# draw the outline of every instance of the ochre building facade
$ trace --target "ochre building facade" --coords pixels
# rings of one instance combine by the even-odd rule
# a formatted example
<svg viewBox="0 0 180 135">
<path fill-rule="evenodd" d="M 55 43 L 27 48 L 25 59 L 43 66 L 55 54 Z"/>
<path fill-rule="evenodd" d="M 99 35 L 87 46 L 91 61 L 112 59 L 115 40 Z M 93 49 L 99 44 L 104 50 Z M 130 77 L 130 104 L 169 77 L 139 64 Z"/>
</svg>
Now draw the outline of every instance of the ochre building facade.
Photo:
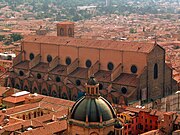
<svg viewBox="0 0 180 135">
<path fill-rule="evenodd" d="M 81 39 L 73 38 L 74 34 L 74 25 L 69 22 L 64 23 L 59 23 L 57 26 L 57 36 L 29 36 L 25 37 L 22 43 L 22 51 L 13 61 L 13 70 L 9 71 L 5 86 L 7 86 L 29 91 L 33 93 L 40 93 L 46 95 L 72 100 L 78 99 L 84 92 L 85 83 L 92 74 L 94 75 L 100 84 L 99 85 L 101 95 L 107 99 L 107 100 L 116 104 L 123 104 L 134 101 L 141 100 L 144 102 L 151 101 L 171 94 L 176 91 L 175 83 L 172 77 L 172 70 L 165 62 L 165 50 L 156 43 L 138 42 L 128 42 L 104 40 L 99 40 Z"/>
</svg>

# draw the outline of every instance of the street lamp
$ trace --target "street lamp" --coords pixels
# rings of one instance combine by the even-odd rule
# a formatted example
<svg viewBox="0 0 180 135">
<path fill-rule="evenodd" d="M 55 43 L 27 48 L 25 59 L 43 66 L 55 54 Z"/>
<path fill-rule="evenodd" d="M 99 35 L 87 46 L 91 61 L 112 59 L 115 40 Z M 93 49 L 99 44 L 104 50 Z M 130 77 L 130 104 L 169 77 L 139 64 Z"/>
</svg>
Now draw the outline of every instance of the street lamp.
<svg viewBox="0 0 180 135">
<path fill-rule="evenodd" d="M 178 91 L 174 94 L 178 94 L 178 114 L 179 112 L 179 107 L 180 109 L 179 104 L 179 97 L 180 91 Z"/>
</svg>

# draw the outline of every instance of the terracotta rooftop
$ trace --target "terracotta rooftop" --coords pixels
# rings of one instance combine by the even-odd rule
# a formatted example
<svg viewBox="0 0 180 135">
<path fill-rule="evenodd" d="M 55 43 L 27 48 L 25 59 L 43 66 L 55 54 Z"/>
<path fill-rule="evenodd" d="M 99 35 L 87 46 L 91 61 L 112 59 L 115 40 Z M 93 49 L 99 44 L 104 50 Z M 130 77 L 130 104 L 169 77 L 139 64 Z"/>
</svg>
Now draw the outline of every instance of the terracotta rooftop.
<svg viewBox="0 0 180 135">
<path fill-rule="evenodd" d="M 39 95 L 33 94 L 29 94 L 29 96 L 25 97 L 25 99 L 30 100 L 36 100 L 40 101 L 44 98 L 46 98 L 42 95 L 38 94 Z"/>
<path fill-rule="evenodd" d="M 81 68 L 79 67 L 71 73 L 70 76 L 74 77 L 83 78 L 87 78 L 88 76 L 88 68 Z"/>
<path fill-rule="evenodd" d="M 67 115 L 68 111 L 63 109 L 63 110 L 56 112 L 55 112 L 48 114 L 44 115 L 40 117 L 33 118 L 32 120 L 44 123 L 47 123 L 47 121 L 53 120 L 51 121 L 56 120 L 58 119 L 56 118 L 59 118 L 65 115 Z"/>
<path fill-rule="evenodd" d="M 66 120 L 61 120 L 63 121 L 56 121 L 43 126 L 43 127 L 38 128 L 28 131 L 21 133 L 21 135 L 49 135 L 59 132 L 63 131 L 67 129 L 67 124 Z"/>
<path fill-rule="evenodd" d="M 63 25 L 70 24 L 74 24 L 74 22 L 66 21 L 62 22 L 57 23 L 57 25 Z"/>
<path fill-rule="evenodd" d="M 24 130 L 21 134 L 24 135 L 32 135 L 36 134 L 41 135 L 48 135 L 63 131 L 67 129 L 67 123 L 64 119 L 68 113 L 69 108 L 70 108 L 73 106 L 74 102 L 72 101 L 56 98 L 40 95 L 39 96 L 39 97 L 43 97 L 41 101 L 37 103 L 27 104 L 21 105 L 14 107 L 6 109 L 6 113 L 0 112 L 0 123 L 3 122 L 6 115 L 10 115 L 9 123 L 7 125 L 3 126 L 3 129 L 0 129 L 0 134 L 2 134 L 6 132 L 20 131 L 20 133 L 23 126 Z M 36 109 L 38 108 L 52 110 L 50 113 L 42 116 L 41 117 L 33 118 L 30 120 L 22 120 L 14 118 L 13 117 L 14 114 L 19 113 L 30 110 Z M 30 127 L 32 127 L 32 129 L 28 131 L 29 130 L 26 129 Z"/>
<path fill-rule="evenodd" d="M 15 68 L 24 69 L 29 69 L 29 61 L 23 61 L 14 66 Z"/>
<path fill-rule="evenodd" d="M 4 126 L 8 125 L 6 126 L 14 125 L 16 123 L 22 122 L 22 120 L 20 119 L 18 119 L 11 117 L 9 118 L 9 122 Z M 7 117 L 6 116 L 8 115 L 2 114 L 1 113 L 0 120 L 0 125 L 4 125 L 5 124 L 4 121 Z M 0 133 L 1 135 L 1 130 Z"/>
<path fill-rule="evenodd" d="M 51 103 L 48 103 L 42 102 L 40 105 L 41 108 L 54 111 L 64 110 L 68 111 L 67 110 L 68 107 L 67 107 L 60 105 L 57 104 L 55 105 Z"/>
<path fill-rule="evenodd" d="M 46 97 L 48 98 L 43 98 L 41 102 L 49 103 L 53 104 L 57 105 L 56 104 L 67 107 L 72 107 L 73 106 L 75 102 L 73 101 L 63 99 L 51 97 Z"/>
<path fill-rule="evenodd" d="M 3 103 L 5 101 L 6 102 L 15 103 L 24 102 L 26 97 L 30 95 L 27 94 L 19 97 L 16 97 L 10 96 L 3 99 Z"/>
<path fill-rule="evenodd" d="M 24 42 L 41 43 L 53 44 L 63 46 L 83 47 L 93 48 L 104 49 L 109 49 L 123 51 L 139 52 L 143 53 L 147 53 L 151 52 L 151 51 L 154 47 L 155 46 L 154 43 L 140 42 L 127 42 L 119 41 L 103 40 L 99 40 L 85 39 L 81 39 L 66 37 L 48 36 L 25 36 L 24 40 L 23 40 Z"/>
<path fill-rule="evenodd" d="M 14 88 L 2 87 L 0 87 L 0 96 L 3 96 L 4 93 L 9 90 L 14 90 Z"/>
<path fill-rule="evenodd" d="M 110 82 L 111 80 L 111 71 L 108 71 L 100 70 L 96 73 L 94 74 L 96 75 L 94 75 L 97 80 L 104 82 Z"/>
<path fill-rule="evenodd" d="M 67 74 L 67 66 L 65 65 L 59 65 L 57 66 L 49 72 L 53 73 L 52 74 L 65 75 Z"/>
<path fill-rule="evenodd" d="M 124 73 L 123 73 L 116 79 L 115 79 L 114 83 L 115 83 L 123 85 L 133 86 L 136 87 L 138 83 L 138 80 L 137 75 L 130 74 Z"/>
<path fill-rule="evenodd" d="M 39 64 L 32 68 L 32 71 L 42 72 L 46 72 L 44 73 L 48 72 L 49 65 L 47 64 L 49 63 L 45 63 L 41 62 Z"/>
<path fill-rule="evenodd" d="M 22 124 L 24 127 L 31 127 L 29 126 L 38 127 L 43 125 L 39 122 L 34 120 L 27 120 L 25 121 L 17 122 L 13 124 L 5 126 L 3 129 L 5 129 L 5 131 L 14 131 L 18 130 L 22 128 Z"/>
<path fill-rule="evenodd" d="M 148 109 L 137 108 L 128 106 L 125 110 L 127 111 L 134 112 L 138 113 L 142 111 L 145 112 L 150 112 L 150 110 Z"/>
<path fill-rule="evenodd" d="M 7 110 L 6 114 L 11 115 L 18 113 L 22 112 L 20 111 L 28 110 L 36 108 L 39 108 L 39 103 L 35 103 L 33 104 L 26 104 L 14 107 L 12 107 L 8 109 Z"/>
</svg>

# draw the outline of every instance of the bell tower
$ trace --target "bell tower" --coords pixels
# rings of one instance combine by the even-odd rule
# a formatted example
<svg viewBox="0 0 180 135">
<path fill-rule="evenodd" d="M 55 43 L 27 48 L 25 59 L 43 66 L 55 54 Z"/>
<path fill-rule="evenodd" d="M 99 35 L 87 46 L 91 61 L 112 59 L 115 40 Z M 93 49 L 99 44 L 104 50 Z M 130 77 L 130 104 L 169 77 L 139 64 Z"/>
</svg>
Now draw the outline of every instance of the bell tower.
<svg viewBox="0 0 180 135">
<path fill-rule="evenodd" d="M 65 21 L 67 22 L 61 22 L 57 24 L 57 36 L 59 36 L 64 37 L 62 36 L 69 37 L 74 37 L 74 22 L 69 22 Z"/>
</svg>

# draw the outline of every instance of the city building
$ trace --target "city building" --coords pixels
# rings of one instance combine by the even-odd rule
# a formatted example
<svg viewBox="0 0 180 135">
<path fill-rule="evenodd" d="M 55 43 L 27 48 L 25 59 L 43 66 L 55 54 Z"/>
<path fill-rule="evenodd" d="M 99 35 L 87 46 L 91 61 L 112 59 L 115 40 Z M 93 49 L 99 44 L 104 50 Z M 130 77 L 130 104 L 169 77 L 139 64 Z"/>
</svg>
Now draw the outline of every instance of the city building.
<svg viewBox="0 0 180 135">
<path fill-rule="evenodd" d="M 123 112 L 117 114 L 121 122 L 122 120 L 122 124 L 124 128 L 124 134 L 127 135 L 132 134 L 130 135 L 135 135 L 144 133 L 145 134 L 150 135 L 153 133 L 158 131 L 161 134 L 170 134 L 174 131 L 179 129 L 179 125 L 177 123 L 179 120 L 177 112 L 166 112 L 158 111 L 155 109 L 148 109 L 144 107 L 138 106 L 136 107 L 129 107 L 125 108 Z"/>
<path fill-rule="evenodd" d="M 16 56 L 17 55 L 13 53 L 3 52 L 5 53 L 0 53 L 0 71 L 3 72 L 7 71 L 11 68 L 13 64 L 13 60 Z"/>
<path fill-rule="evenodd" d="M 172 78 L 172 70 L 165 62 L 165 50 L 155 42 L 156 43 L 138 42 L 132 42 L 116 41 L 104 40 L 82 39 L 73 38 L 74 34 L 74 24 L 70 22 L 62 22 L 57 25 L 57 36 L 27 36 L 23 39 L 21 52 L 13 61 L 13 69 L 7 75 L 5 86 L 18 88 L 19 89 L 28 91 L 32 93 L 38 93 L 55 97 L 58 97 L 70 100 L 76 100 L 85 93 L 84 88 L 89 77 L 93 74 L 97 79 L 99 83 L 100 94 L 112 103 L 119 104 L 125 104 L 140 100 L 145 103 L 171 94 L 177 91 L 177 84 Z"/>
<path fill-rule="evenodd" d="M 80 11 L 85 11 L 89 13 L 90 14 L 95 14 L 96 12 L 96 10 L 97 6 L 77 6 L 77 10 Z"/>
<path fill-rule="evenodd" d="M 78 100 L 76 102 L 68 100 L 46 96 L 38 94 L 30 94 L 26 91 L 22 92 L 14 89 L 14 93 L 8 95 L 6 90 L 1 94 L 3 95 L 7 94 L 8 97 L 1 97 L 4 101 L 8 98 L 16 97 L 17 102 L 18 101 L 23 99 L 23 103 L 16 106 L 10 107 L 8 102 L 4 102 L 4 104 L 7 108 L 0 111 L 0 135 L 8 135 L 12 134 L 21 135 L 46 135 L 44 134 L 51 135 L 53 134 L 58 135 L 85 135 L 135 135 L 139 134 L 148 135 L 154 135 L 155 133 L 159 135 L 170 134 L 178 134 L 180 129 L 180 119 L 179 115 L 175 112 L 166 112 L 158 111 L 154 109 L 148 109 L 140 106 L 136 107 L 120 107 L 118 110 L 117 105 L 114 109 L 107 100 L 100 96 L 98 83 L 92 75 L 91 77 L 85 85 L 86 95 L 82 97 Z M 117 111 L 121 109 L 121 112 Z"/>
<path fill-rule="evenodd" d="M 1 118 L 0 121 L 0 126 L 1 124 L 0 132 L 2 135 L 17 134 L 26 135 L 37 134 L 41 135 L 48 134 L 46 135 L 54 134 L 59 135 L 63 134 L 72 135 L 123 135 L 123 127 L 120 122 L 117 118 L 116 113 L 111 105 L 107 100 L 100 96 L 99 89 L 99 84 L 93 76 L 91 76 L 86 85 L 86 95 L 84 96 L 75 103 L 72 101 L 56 98 L 35 94 L 29 94 L 29 92 L 25 91 L 15 93 L 10 96 L 3 99 L 5 105 L 11 108 L 3 109 L 0 113 Z M 24 101 L 23 103 L 16 106 L 9 106 L 11 101 L 14 105 L 14 100 L 12 99 L 7 102 L 7 98 L 12 98 L 13 96 L 18 101 Z"/>
<path fill-rule="evenodd" d="M 73 106 L 74 102 L 67 100 L 40 95 L 34 94 L 28 94 L 25 99 L 27 101 L 23 104 L 13 107 L 1 110 L 0 115 L 1 115 L 0 124 L 1 125 L 0 132 L 1 135 L 8 135 L 12 134 L 21 135 L 31 135 L 35 134 L 42 135 L 46 135 L 44 134 L 50 135 L 54 134 L 59 135 L 63 133 L 67 130 L 67 125 L 66 118 L 68 114 L 68 110 Z M 22 99 L 23 95 L 19 95 L 16 100 Z M 16 94 L 20 94 L 18 93 L 13 93 Z"/>
</svg>

